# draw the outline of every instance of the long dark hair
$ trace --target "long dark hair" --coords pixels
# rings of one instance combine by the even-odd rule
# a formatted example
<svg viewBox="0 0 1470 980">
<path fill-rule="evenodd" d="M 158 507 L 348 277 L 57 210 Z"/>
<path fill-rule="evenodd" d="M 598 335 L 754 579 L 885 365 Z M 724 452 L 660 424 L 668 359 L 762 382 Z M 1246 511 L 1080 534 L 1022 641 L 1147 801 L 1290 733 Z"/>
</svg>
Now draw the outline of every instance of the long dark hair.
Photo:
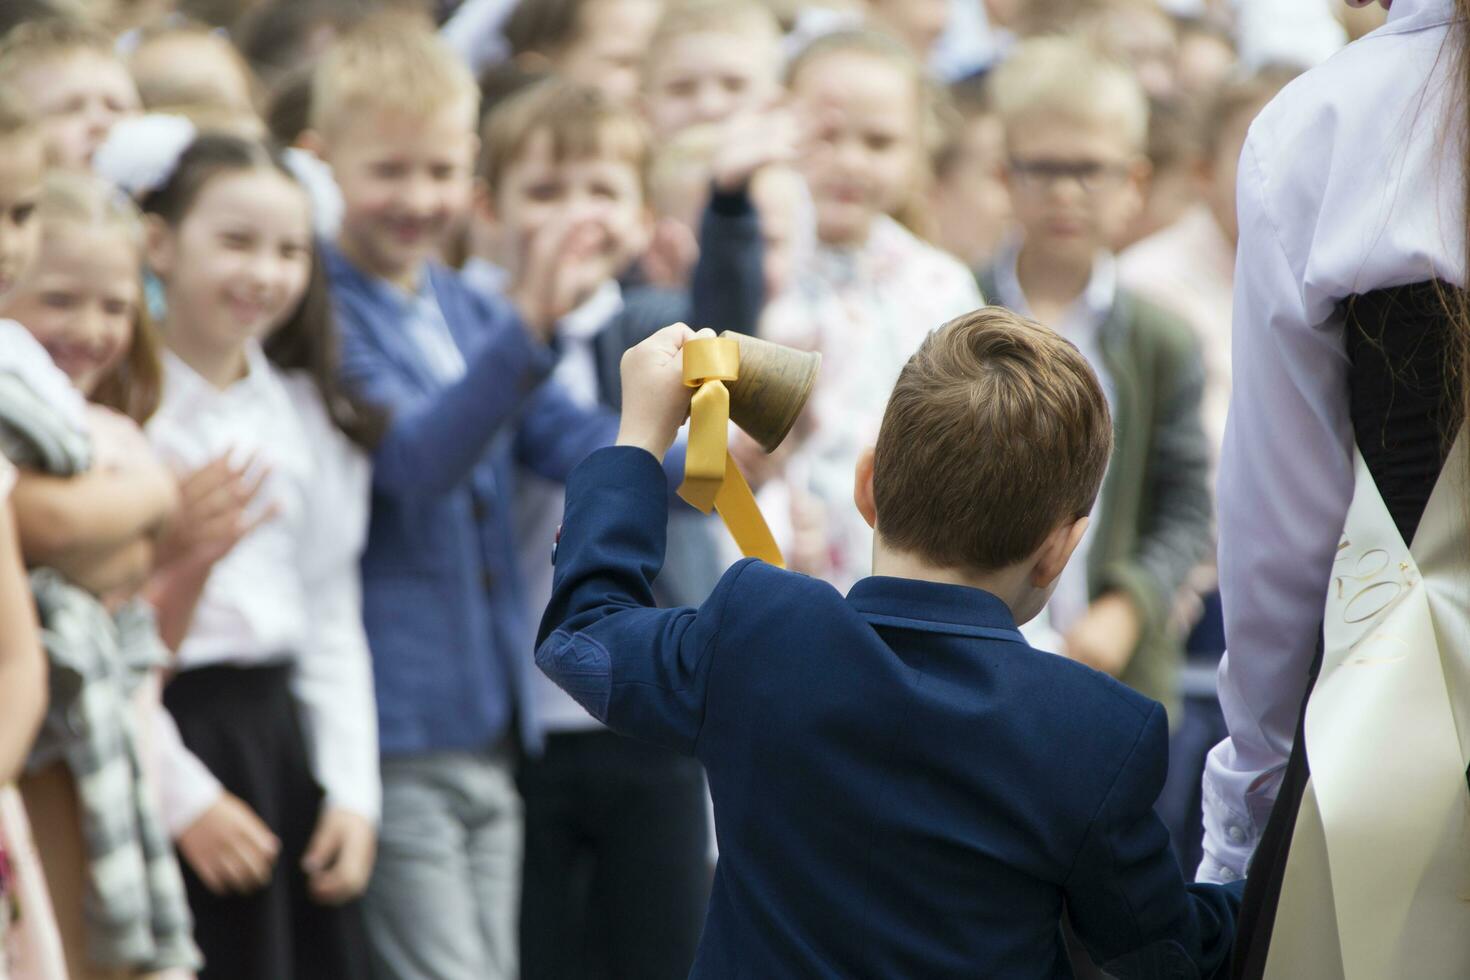
<svg viewBox="0 0 1470 980">
<path fill-rule="evenodd" d="M 334 425 L 354 442 L 368 451 L 375 447 L 383 432 L 385 419 L 379 411 L 355 397 L 341 383 L 338 376 L 338 335 L 319 247 L 314 244 L 309 281 L 305 293 L 295 310 L 262 344 L 266 355 L 279 369 L 304 371 L 312 380 Z M 171 176 L 161 187 L 145 195 L 140 202 L 143 210 L 175 228 L 183 221 L 205 186 L 216 177 L 229 173 L 260 169 L 272 169 L 294 182 L 298 181 L 277 150 L 261 143 L 222 133 L 211 133 L 199 135 L 181 156 Z"/>
</svg>

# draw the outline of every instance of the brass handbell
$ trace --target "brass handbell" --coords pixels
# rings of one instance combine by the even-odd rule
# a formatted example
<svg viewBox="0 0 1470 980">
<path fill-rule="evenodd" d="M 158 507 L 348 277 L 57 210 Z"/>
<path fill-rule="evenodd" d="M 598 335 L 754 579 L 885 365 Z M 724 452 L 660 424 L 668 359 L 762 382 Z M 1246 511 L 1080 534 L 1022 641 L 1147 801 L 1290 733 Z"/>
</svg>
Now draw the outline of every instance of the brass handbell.
<svg viewBox="0 0 1470 980">
<path fill-rule="evenodd" d="M 774 451 L 786 437 L 812 394 L 821 361 L 821 353 L 800 350 L 732 331 L 724 331 L 720 337 L 736 340 L 739 348 L 739 379 L 727 383 L 730 401 L 730 418 L 769 453 Z"/>
</svg>

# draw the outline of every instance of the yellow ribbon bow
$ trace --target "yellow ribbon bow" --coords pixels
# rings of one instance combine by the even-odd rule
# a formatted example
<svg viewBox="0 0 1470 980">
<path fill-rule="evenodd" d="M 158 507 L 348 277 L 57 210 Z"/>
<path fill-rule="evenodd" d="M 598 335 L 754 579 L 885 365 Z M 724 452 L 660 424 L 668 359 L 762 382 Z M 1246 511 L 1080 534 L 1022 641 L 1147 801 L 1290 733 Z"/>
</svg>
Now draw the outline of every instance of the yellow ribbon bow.
<svg viewBox="0 0 1470 980">
<path fill-rule="evenodd" d="M 725 383 L 739 379 L 739 348 L 735 339 L 721 337 L 690 340 L 683 347 L 684 384 L 697 389 L 692 399 L 684 481 L 677 492 L 687 503 L 707 514 L 716 509 L 744 556 L 758 558 L 782 568 L 785 560 L 757 505 L 751 489 L 727 449 L 730 398 Z"/>
</svg>

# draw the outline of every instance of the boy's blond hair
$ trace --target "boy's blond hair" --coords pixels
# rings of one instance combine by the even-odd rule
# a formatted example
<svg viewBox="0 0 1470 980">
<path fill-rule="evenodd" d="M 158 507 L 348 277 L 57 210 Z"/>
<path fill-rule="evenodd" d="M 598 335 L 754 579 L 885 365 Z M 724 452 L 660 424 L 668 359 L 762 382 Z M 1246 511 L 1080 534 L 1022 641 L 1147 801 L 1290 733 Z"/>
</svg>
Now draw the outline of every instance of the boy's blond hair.
<svg viewBox="0 0 1470 980">
<path fill-rule="evenodd" d="M 1149 112 L 1147 98 L 1130 69 L 1106 57 L 1087 41 L 1077 36 L 1037 37 L 1020 43 L 989 80 L 996 109 L 1009 134 L 1039 115 L 1056 114 L 1088 124 L 1103 124 L 1117 129 L 1136 153 L 1145 152 L 1148 136 Z"/>
<path fill-rule="evenodd" d="M 104 31 L 80 19 L 64 16 L 54 16 L 20 24 L 0 38 L 0 89 L 16 85 L 20 76 L 34 67 L 73 53 L 88 52 L 115 59 L 116 55 L 110 38 Z"/>
<path fill-rule="evenodd" d="M 1076 348 L 1051 330 L 999 307 L 986 307 L 950 321 L 928 336 L 902 370 L 886 408 L 875 449 L 873 485 L 878 530 L 887 546 L 943 568 L 991 572 L 1031 557 L 1054 530 L 1091 512 L 1112 450 L 1112 430 L 1106 398 L 1094 372 Z"/>
<path fill-rule="evenodd" d="M 209 84 L 212 80 L 195 72 L 185 72 L 182 77 L 168 72 L 147 71 L 145 54 L 153 46 L 182 41 L 195 41 L 213 48 L 212 54 L 219 55 L 244 83 L 247 95 L 253 103 L 258 95 L 258 83 L 247 61 L 235 45 L 203 24 L 187 22 L 145 29 L 129 58 L 129 68 L 134 78 L 144 110 L 151 111 L 187 105 L 213 105 L 227 109 L 244 108 L 228 102 L 216 86 Z"/>
<path fill-rule="evenodd" d="M 316 69 L 311 92 L 310 127 L 326 135 L 360 112 L 385 110 L 422 118 L 447 109 L 464 107 L 467 127 L 472 129 L 478 114 L 479 90 L 472 75 L 456 53 L 434 33 L 425 18 L 399 13 L 390 13 L 367 18 L 332 45 Z"/>
<path fill-rule="evenodd" d="M 620 157 L 636 170 L 642 190 L 647 194 L 649 143 L 645 128 L 637 113 L 610 100 L 599 90 L 552 78 L 535 83 L 505 100 L 488 115 L 482 133 L 481 174 L 493 196 L 499 190 L 507 169 L 523 154 L 534 135 L 544 132 L 551 138 L 553 159 L 557 162 L 606 155 Z"/>
<path fill-rule="evenodd" d="M 656 27 L 643 62 L 643 72 L 645 79 L 659 62 L 659 57 L 675 41 L 685 36 L 696 34 L 722 34 L 749 43 L 768 45 L 773 56 L 772 71 L 778 70 L 779 44 L 782 35 L 778 21 L 768 5 L 758 0 L 676 0 L 667 6 Z"/>
</svg>

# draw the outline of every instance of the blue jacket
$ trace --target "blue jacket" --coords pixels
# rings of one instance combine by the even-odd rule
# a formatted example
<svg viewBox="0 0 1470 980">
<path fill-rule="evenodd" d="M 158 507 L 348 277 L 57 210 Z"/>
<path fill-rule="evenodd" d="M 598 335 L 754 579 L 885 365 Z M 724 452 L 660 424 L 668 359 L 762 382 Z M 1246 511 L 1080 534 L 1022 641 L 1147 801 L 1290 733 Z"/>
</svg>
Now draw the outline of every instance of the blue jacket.
<svg viewBox="0 0 1470 980">
<path fill-rule="evenodd" d="M 734 565 L 699 609 L 655 610 L 649 585 L 662 560 L 667 491 L 659 465 L 641 449 L 610 448 L 595 453 L 570 477 L 553 600 L 541 625 L 537 664 L 613 729 L 698 756 L 708 772 L 721 854 L 694 977 L 1054 978 L 1071 976 L 1058 929 L 1064 907 L 1093 957 L 1116 977 L 1212 976 L 1228 961 L 1240 889 L 1186 884 L 1152 806 L 1165 780 L 1168 732 L 1162 707 L 1096 671 L 1026 646 L 1003 602 L 979 590 L 904 579 L 868 577 L 845 598 L 825 583 L 750 560 Z"/>
<path fill-rule="evenodd" d="M 507 734 L 514 715 L 524 744 L 539 745 L 539 732 L 529 695 L 531 633 L 516 577 L 510 504 L 517 462 L 548 478 L 564 480 L 578 461 L 616 436 L 616 417 L 607 412 L 589 413 L 573 404 L 554 384 L 542 384 L 555 363 L 550 351 L 531 340 L 511 307 L 467 288 L 453 271 L 432 264 L 427 271 L 436 299 L 467 367 L 463 378 L 448 386 L 437 378 L 403 323 L 405 305 L 389 286 L 362 273 L 331 246 L 325 246 L 325 265 L 342 334 L 341 371 L 347 385 L 391 416 L 386 435 L 374 454 L 371 525 L 362 565 L 364 618 L 373 658 L 382 753 L 392 755 L 486 748 Z"/>
</svg>

